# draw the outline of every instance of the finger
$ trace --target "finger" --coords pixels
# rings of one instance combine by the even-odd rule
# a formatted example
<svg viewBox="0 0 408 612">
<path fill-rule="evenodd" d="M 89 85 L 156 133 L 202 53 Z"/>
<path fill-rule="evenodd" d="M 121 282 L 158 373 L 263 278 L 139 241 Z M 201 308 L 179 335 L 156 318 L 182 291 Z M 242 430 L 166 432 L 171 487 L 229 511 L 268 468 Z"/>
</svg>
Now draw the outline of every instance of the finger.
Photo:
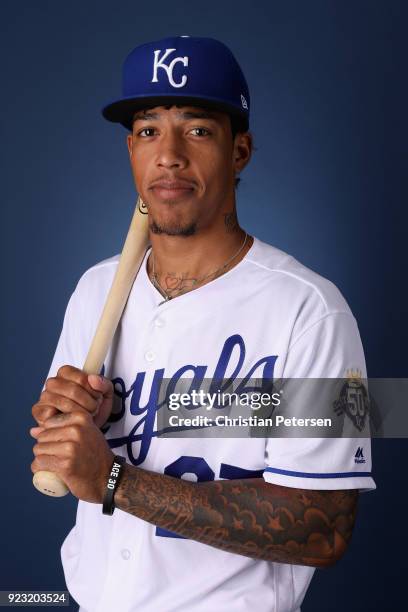
<svg viewBox="0 0 408 612">
<path fill-rule="evenodd" d="M 81 384 L 81 381 L 86 383 L 87 375 L 84 371 L 77 367 L 70 365 L 66 364 L 59 367 L 57 373 L 57 377 L 59 377 Z"/>
<path fill-rule="evenodd" d="M 66 365 L 60 367 L 57 373 L 57 379 L 61 379 L 66 380 L 75 384 L 87 391 L 90 395 L 96 399 L 98 397 L 99 393 L 93 389 L 88 380 L 88 374 L 81 370 L 72 366 Z"/>
<path fill-rule="evenodd" d="M 89 412 L 94 413 L 99 406 L 99 402 L 103 399 L 102 394 L 92 391 L 95 396 L 91 395 L 84 389 L 75 383 L 62 379 L 55 378 L 47 380 L 46 390 L 42 392 L 39 403 L 45 402 L 45 404 L 57 407 L 60 411 L 71 411 L 79 407 Z M 66 397 L 66 401 L 62 399 Z"/>
<path fill-rule="evenodd" d="M 97 391 L 100 391 L 105 398 L 109 398 L 113 397 L 113 393 L 114 391 L 113 387 L 113 383 L 107 378 L 101 375 L 90 374 L 88 377 L 88 381 L 91 387 Z"/>
<path fill-rule="evenodd" d="M 93 424 L 92 416 L 85 411 L 81 410 L 70 413 L 60 413 L 52 417 L 44 422 L 43 426 L 44 430 L 47 430 L 57 428 L 61 428 L 65 427 L 69 425 L 75 425 L 83 427 Z"/>
<path fill-rule="evenodd" d="M 62 427 L 54 427 L 47 429 L 45 429 L 41 432 L 39 434 L 37 438 L 37 444 L 32 449 L 36 448 L 36 452 L 38 452 L 42 445 L 51 442 L 79 441 L 80 436 L 80 432 L 76 429 L 74 429 L 79 427 L 75 425 L 69 425 Z"/>
<path fill-rule="evenodd" d="M 60 473 L 61 464 L 57 457 L 50 455 L 40 455 L 35 458 L 31 464 L 31 471 L 34 473 L 38 471 L 43 470 L 50 471 L 56 474 Z"/>
<path fill-rule="evenodd" d="M 58 412 L 56 408 L 39 402 L 34 404 L 32 408 L 32 415 L 35 421 L 40 425 L 48 418 L 54 415 Z"/>
<path fill-rule="evenodd" d="M 33 454 L 37 457 L 41 455 L 52 455 L 56 457 L 62 457 L 66 458 L 75 456 L 77 447 L 76 443 L 71 440 L 59 439 L 54 441 L 44 442 L 38 442 L 34 445 L 33 450 Z"/>
<path fill-rule="evenodd" d="M 55 410 L 54 414 L 51 414 L 50 417 L 54 416 L 60 412 L 64 413 L 68 413 L 76 411 L 80 411 L 89 412 L 89 408 L 95 410 L 98 405 L 98 401 L 92 399 L 89 403 L 89 407 L 86 408 L 74 400 L 69 398 L 64 395 L 60 395 L 57 393 L 49 391 L 43 391 L 39 405 L 41 405 L 42 400 L 48 406 L 52 406 Z"/>
<path fill-rule="evenodd" d="M 51 442 L 60 442 L 71 441 L 75 442 L 80 443 L 81 439 L 82 428 L 77 424 L 73 423 L 69 423 L 62 427 L 52 427 L 45 429 L 38 435 L 37 440 L 37 444 L 40 445 L 45 444 Z"/>
<path fill-rule="evenodd" d="M 42 427 L 34 427 L 30 428 L 30 434 L 33 438 L 37 438 L 44 430 L 44 428 Z"/>
</svg>

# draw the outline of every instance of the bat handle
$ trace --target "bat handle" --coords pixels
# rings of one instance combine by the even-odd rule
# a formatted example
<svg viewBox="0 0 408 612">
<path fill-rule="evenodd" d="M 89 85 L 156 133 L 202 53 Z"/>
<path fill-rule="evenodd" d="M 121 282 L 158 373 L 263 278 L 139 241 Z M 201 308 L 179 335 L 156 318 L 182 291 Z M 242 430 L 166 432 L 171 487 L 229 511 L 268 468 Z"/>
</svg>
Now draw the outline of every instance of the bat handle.
<svg viewBox="0 0 408 612">
<path fill-rule="evenodd" d="M 35 473 L 33 477 L 33 484 L 36 489 L 42 493 L 49 496 L 56 497 L 62 497 L 66 495 L 69 491 L 68 487 L 65 484 L 55 473 L 48 471 L 41 470 Z"/>
</svg>

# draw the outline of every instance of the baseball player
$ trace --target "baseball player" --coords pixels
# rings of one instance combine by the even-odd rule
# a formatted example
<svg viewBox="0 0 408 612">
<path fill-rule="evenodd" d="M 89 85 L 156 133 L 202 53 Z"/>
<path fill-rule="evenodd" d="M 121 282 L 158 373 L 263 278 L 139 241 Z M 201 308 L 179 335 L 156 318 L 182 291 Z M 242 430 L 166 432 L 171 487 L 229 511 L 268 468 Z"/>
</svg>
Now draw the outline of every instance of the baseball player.
<svg viewBox="0 0 408 612">
<path fill-rule="evenodd" d="M 376 488 L 371 475 L 370 439 L 310 437 L 230 438 L 161 436 L 159 389 L 164 380 L 174 385 L 186 375 L 199 385 L 201 381 L 297 378 L 342 378 L 349 369 L 366 377 L 365 362 L 357 324 L 344 298 L 335 286 L 282 251 L 250 235 L 238 225 L 234 187 L 252 155 L 252 138 L 249 129 L 250 97 L 245 77 L 230 49 L 215 39 L 180 36 L 143 44 L 130 52 L 123 65 L 123 96 L 103 108 L 103 117 L 128 129 L 127 146 L 136 188 L 148 209 L 151 247 L 146 251 L 101 376 L 87 375 L 81 370 L 120 257 L 114 256 L 85 271 L 69 301 L 58 345 L 42 392 L 32 411 L 38 425 L 30 430 L 36 440 L 32 471 L 55 471 L 79 500 L 76 523 L 62 545 L 61 555 L 67 586 L 83 612 L 179 612 L 230 611 L 287 612 L 299 610 L 315 569 L 334 565 L 346 550 L 353 529 L 359 492 Z"/>
</svg>

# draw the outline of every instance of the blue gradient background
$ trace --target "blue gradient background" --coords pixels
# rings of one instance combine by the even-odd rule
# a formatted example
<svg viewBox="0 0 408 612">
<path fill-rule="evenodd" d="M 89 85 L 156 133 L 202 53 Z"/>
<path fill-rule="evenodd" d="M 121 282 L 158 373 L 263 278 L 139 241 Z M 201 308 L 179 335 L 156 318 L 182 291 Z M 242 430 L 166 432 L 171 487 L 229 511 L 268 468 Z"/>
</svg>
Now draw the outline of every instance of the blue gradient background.
<svg viewBox="0 0 408 612">
<path fill-rule="evenodd" d="M 40 2 L 2 2 L 1 26 L 1 87 L 0 106 L 3 293 L 3 404 L 1 412 L 2 482 L 0 589 L 63 589 L 64 585 L 58 547 L 74 521 L 76 501 L 71 497 L 60 500 L 45 498 L 32 489 L 30 468 L 32 442 L 28 434 L 31 405 L 36 401 L 55 348 L 67 300 L 81 274 L 93 264 L 120 251 L 136 198 L 128 161 L 124 129 L 102 120 L 99 107 L 119 94 L 121 62 L 135 45 L 173 34 L 212 36 L 230 45 L 248 78 L 252 99 L 252 129 L 257 149 L 238 189 L 239 220 L 248 231 L 290 253 L 321 274 L 331 279 L 345 295 L 359 323 L 370 376 L 407 376 L 407 310 L 406 269 L 407 137 L 406 30 L 408 3 L 394 0 L 370 1 L 191 2 Z M 407 440 L 373 441 L 374 476 L 379 490 L 362 496 L 354 538 L 343 560 L 334 569 L 317 571 L 302 608 L 306 612 L 402 609 L 406 589 L 399 576 L 407 566 L 406 490 Z"/>
</svg>

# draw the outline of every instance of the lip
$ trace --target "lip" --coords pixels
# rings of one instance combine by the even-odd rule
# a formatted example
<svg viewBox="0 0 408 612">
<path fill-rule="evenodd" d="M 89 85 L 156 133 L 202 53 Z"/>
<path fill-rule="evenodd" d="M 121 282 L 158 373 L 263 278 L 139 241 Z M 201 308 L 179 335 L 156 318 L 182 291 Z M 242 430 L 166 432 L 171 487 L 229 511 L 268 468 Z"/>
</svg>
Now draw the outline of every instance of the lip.
<svg viewBox="0 0 408 612">
<path fill-rule="evenodd" d="M 151 186 L 151 190 L 157 188 L 169 190 L 184 190 L 191 189 L 195 188 L 191 182 L 178 180 L 172 181 L 161 180 L 161 181 L 154 182 Z"/>
<path fill-rule="evenodd" d="M 161 180 L 156 182 L 151 185 L 150 189 L 154 191 L 156 195 L 163 199 L 172 199 L 184 196 L 194 191 L 194 186 L 191 182 L 178 180 L 172 181 Z"/>
</svg>

